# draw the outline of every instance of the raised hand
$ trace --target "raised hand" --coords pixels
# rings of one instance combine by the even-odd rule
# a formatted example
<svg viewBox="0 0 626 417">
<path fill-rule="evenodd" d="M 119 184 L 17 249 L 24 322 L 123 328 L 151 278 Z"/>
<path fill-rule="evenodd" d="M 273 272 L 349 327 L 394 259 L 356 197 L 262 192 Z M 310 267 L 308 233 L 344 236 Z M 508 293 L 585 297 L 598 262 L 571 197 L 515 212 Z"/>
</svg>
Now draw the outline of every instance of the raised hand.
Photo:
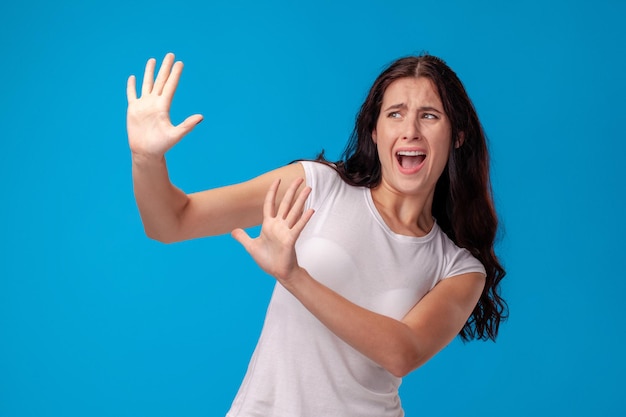
<svg viewBox="0 0 626 417">
<path fill-rule="evenodd" d="M 127 127 L 129 142 L 132 153 L 136 156 L 160 158 L 198 124 L 204 118 L 198 114 L 192 115 L 175 127 L 171 122 L 169 113 L 174 94 L 183 68 L 182 62 L 174 62 L 174 55 L 170 53 L 166 55 L 155 79 L 154 74 L 156 63 L 155 59 L 148 60 L 145 69 L 140 98 L 137 97 L 136 80 L 134 75 L 130 76 L 127 83 L 127 97 L 128 101 L 127 120 Z"/>
<path fill-rule="evenodd" d="M 280 204 L 276 208 L 276 196 L 281 180 L 276 180 L 269 189 L 264 202 L 263 211 L 263 221 L 260 235 L 253 240 L 243 229 L 236 229 L 232 232 L 232 236 L 243 245 L 246 250 L 263 270 L 283 283 L 289 280 L 299 267 L 295 251 L 295 244 L 301 232 L 314 213 L 313 209 L 304 211 L 304 205 L 311 189 L 306 187 L 296 195 L 298 189 L 304 180 L 300 178 L 293 182 L 287 190 Z"/>
</svg>

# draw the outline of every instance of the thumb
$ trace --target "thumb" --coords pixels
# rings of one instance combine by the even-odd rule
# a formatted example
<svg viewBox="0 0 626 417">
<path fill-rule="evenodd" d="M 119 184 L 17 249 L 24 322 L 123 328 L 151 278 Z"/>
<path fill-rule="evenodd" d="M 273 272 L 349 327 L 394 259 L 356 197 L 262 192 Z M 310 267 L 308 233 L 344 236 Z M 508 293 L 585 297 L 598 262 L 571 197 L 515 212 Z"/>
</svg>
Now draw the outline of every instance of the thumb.
<svg viewBox="0 0 626 417">
<path fill-rule="evenodd" d="M 249 248 L 253 240 L 243 229 L 239 228 L 236 229 L 235 229 L 231 232 L 231 236 L 241 244 L 246 250 L 246 251 L 250 252 Z"/>
<path fill-rule="evenodd" d="M 203 116 L 200 114 L 196 114 L 191 116 L 190 116 L 180 123 L 176 128 L 182 131 L 183 136 L 187 134 L 191 131 L 203 120 Z"/>
</svg>

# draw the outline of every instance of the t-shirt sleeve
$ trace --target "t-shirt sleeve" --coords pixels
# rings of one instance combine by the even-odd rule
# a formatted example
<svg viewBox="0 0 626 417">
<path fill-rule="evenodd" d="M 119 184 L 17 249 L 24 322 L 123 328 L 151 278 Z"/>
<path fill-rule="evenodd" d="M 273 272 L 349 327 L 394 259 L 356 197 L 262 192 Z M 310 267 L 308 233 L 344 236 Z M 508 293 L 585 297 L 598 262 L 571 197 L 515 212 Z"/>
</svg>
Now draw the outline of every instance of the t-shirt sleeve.
<svg viewBox="0 0 626 417">
<path fill-rule="evenodd" d="M 305 171 L 305 180 L 307 185 L 312 189 L 305 205 L 305 209 L 313 208 L 314 209 L 318 209 L 324 201 L 330 194 L 335 187 L 337 187 L 337 182 L 342 181 L 337 172 L 331 167 L 323 163 L 312 161 L 300 161 Z"/>
<path fill-rule="evenodd" d="M 444 279 L 458 275 L 476 272 L 486 275 L 486 271 L 481 262 L 477 259 L 466 249 L 458 247 L 451 242 L 449 242 L 450 245 L 455 247 L 449 252 L 452 255 L 448 257 L 446 269 L 444 273 Z"/>
</svg>

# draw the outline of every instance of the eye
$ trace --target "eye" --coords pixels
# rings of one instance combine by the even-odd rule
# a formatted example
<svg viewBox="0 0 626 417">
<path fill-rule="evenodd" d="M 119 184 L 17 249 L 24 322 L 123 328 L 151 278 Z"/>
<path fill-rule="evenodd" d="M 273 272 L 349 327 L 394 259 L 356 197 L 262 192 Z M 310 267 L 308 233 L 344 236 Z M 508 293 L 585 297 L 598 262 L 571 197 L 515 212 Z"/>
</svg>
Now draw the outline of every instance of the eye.
<svg viewBox="0 0 626 417">
<path fill-rule="evenodd" d="M 438 119 L 438 118 L 435 114 L 429 113 L 424 113 L 422 116 L 422 118 L 427 119 Z"/>
<path fill-rule="evenodd" d="M 396 111 L 391 111 L 393 112 L 388 113 L 388 117 L 391 118 L 400 118 L 401 116 L 400 112 Z"/>
</svg>

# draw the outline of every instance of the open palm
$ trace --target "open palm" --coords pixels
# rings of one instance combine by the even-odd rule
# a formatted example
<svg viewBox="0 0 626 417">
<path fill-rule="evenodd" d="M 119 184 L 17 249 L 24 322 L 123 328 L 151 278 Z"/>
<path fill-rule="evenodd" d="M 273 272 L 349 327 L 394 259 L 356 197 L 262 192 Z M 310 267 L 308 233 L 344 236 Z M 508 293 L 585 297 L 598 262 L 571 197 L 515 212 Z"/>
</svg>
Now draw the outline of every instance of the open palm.
<svg viewBox="0 0 626 417">
<path fill-rule="evenodd" d="M 169 113 L 171 105 L 183 67 L 182 61 L 174 63 L 174 55 L 169 52 L 164 59 L 155 80 L 154 75 L 156 64 L 156 59 L 150 59 L 146 65 L 141 90 L 141 96 L 137 98 L 136 81 L 135 76 L 130 76 L 127 85 L 127 97 L 128 101 L 127 118 L 127 128 L 130 148 L 133 154 L 150 157 L 161 157 L 197 125 L 203 118 L 199 113 L 191 116 L 175 127 L 171 122 Z"/>
<path fill-rule="evenodd" d="M 313 209 L 304 211 L 304 205 L 311 189 L 306 187 L 296 196 L 297 190 L 304 180 L 300 178 L 293 182 L 288 189 L 277 208 L 276 197 L 280 183 L 280 179 L 274 182 L 267 193 L 263 209 L 263 221 L 260 234 L 257 238 L 253 239 L 242 229 L 237 229 L 232 232 L 232 236 L 243 245 L 246 250 L 263 270 L 281 282 L 288 280 L 299 267 L 295 251 L 295 244 L 302 231 L 313 214 Z"/>
</svg>

